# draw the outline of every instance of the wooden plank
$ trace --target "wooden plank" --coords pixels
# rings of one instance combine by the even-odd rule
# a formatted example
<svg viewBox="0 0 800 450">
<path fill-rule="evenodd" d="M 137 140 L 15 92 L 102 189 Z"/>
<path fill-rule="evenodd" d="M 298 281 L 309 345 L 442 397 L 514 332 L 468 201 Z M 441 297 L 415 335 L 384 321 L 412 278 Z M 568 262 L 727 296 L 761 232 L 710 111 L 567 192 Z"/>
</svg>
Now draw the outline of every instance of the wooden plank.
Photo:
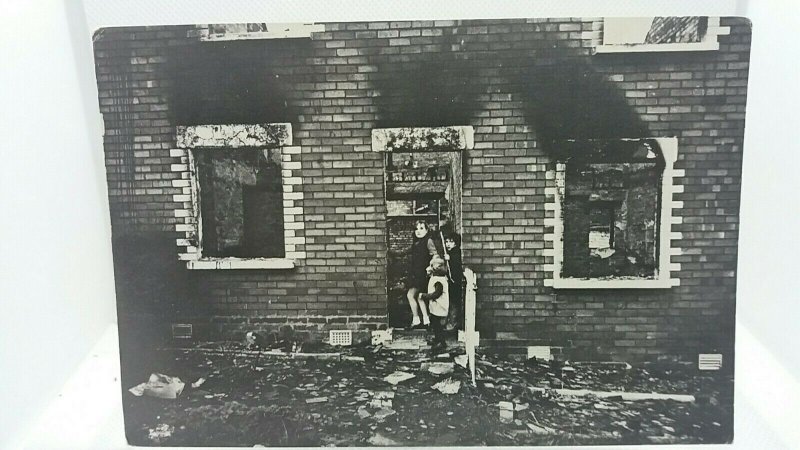
<svg viewBox="0 0 800 450">
<path fill-rule="evenodd" d="M 478 344 L 478 334 L 475 330 L 476 320 L 476 299 L 477 279 L 475 273 L 470 268 L 464 267 L 464 275 L 466 279 L 465 312 L 465 345 L 473 386 L 476 386 L 476 351 L 475 349 Z"/>
<path fill-rule="evenodd" d="M 171 347 L 169 348 L 163 348 L 160 350 L 195 352 L 212 355 L 231 355 L 257 357 L 273 357 L 284 358 L 307 359 L 332 360 L 364 361 L 362 357 L 345 356 L 340 353 L 305 353 L 299 352 L 297 353 L 285 352 L 278 350 L 264 350 L 264 351 L 240 349 L 223 350 L 219 349 Z"/>
<path fill-rule="evenodd" d="M 694 402 L 696 398 L 692 395 L 680 394 L 645 393 L 618 391 L 598 391 L 583 389 L 553 389 L 538 387 L 528 387 L 533 392 L 555 392 L 560 395 L 564 396 L 583 397 L 590 395 L 600 398 L 604 398 L 619 397 L 623 400 L 630 401 L 653 400 L 669 400 L 681 402 Z"/>
<path fill-rule="evenodd" d="M 397 182 L 387 181 L 387 196 L 391 197 L 404 196 L 417 196 L 421 194 L 431 194 L 444 195 L 450 182 L 448 181 L 427 181 L 405 182 Z"/>
</svg>

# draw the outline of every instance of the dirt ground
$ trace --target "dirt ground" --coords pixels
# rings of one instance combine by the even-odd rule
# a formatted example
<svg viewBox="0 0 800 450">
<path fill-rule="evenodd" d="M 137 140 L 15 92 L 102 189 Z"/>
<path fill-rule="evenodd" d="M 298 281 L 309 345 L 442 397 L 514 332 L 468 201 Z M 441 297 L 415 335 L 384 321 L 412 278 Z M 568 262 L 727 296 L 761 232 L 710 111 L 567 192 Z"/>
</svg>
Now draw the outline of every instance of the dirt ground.
<svg viewBox="0 0 800 450">
<path fill-rule="evenodd" d="M 636 444 L 641 443 L 722 443 L 732 441 L 733 376 L 720 372 L 699 372 L 692 367 L 676 365 L 573 364 L 559 365 L 532 360 L 515 361 L 478 352 L 478 386 L 472 386 L 468 371 L 452 361 L 464 351 L 452 346 L 449 352 L 432 357 L 425 351 L 391 351 L 366 345 L 342 348 L 305 348 L 303 352 L 339 352 L 350 358 L 268 355 L 245 351 L 243 344 L 209 343 L 194 345 L 185 350 L 154 350 L 131 371 L 123 371 L 123 399 L 128 440 L 133 445 L 200 446 L 415 446 Z M 179 377 L 187 384 L 180 396 L 172 400 L 132 395 L 127 389 L 148 379 L 149 371 Z M 695 402 L 660 400 L 625 401 L 620 398 L 566 397 L 553 391 L 559 388 L 695 395 Z M 443 380 L 459 384 L 457 393 L 447 394 L 431 387 Z M 383 378 L 399 370 L 414 376 L 393 386 Z M 453 372 L 436 374 L 429 370 L 432 361 L 440 370 Z M 189 384 L 204 377 L 203 384 L 194 389 Z M 533 387 L 547 388 L 538 392 Z"/>
</svg>

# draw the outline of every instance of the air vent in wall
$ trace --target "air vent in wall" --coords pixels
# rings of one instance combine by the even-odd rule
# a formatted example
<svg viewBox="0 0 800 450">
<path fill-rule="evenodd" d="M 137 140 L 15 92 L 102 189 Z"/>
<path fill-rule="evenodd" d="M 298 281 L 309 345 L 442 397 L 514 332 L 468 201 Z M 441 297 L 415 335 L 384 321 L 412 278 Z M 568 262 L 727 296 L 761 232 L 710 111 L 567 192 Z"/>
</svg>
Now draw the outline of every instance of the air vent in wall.
<svg viewBox="0 0 800 450">
<path fill-rule="evenodd" d="M 722 354 L 699 354 L 698 359 L 698 370 L 720 370 L 722 363 Z"/>
<path fill-rule="evenodd" d="M 352 345 L 352 330 L 329 330 L 329 341 L 330 345 L 337 345 L 348 346 Z"/>
<path fill-rule="evenodd" d="M 172 326 L 172 337 L 175 339 L 191 339 L 193 336 L 193 328 L 192 324 L 173 323 Z"/>
</svg>

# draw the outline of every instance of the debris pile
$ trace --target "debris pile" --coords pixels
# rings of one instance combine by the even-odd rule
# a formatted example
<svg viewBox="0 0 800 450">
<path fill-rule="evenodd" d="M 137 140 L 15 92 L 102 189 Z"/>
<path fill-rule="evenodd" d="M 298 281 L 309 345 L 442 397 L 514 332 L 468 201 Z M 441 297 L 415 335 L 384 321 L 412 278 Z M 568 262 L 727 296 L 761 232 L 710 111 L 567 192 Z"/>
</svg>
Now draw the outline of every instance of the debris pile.
<svg viewBox="0 0 800 450">
<path fill-rule="evenodd" d="M 143 445 L 221 445 L 312 446 L 543 445 L 725 442 L 730 435 L 732 383 L 719 373 L 693 373 L 685 368 L 632 367 L 623 363 L 563 363 L 538 360 L 516 361 L 483 354 L 477 358 L 477 385 L 472 384 L 465 352 L 459 348 L 433 356 L 424 349 L 389 349 L 384 339 L 378 344 L 333 349 L 325 345 L 305 346 L 300 354 L 280 349 L 253 348 L 247 343 L 236 345 L 211 344 L 168 353 L 170 363 L 157 369 L 180 377 L 153 373 L 147 382 L 133 387 L 125 400 L 131 413 L 126 419 L 132 443 Z M 281 358 L 264 356 L 273 352 L 286 354 Z M 147 397 L 171 398 L 167 403 Z"/>
<path fill-rule="evenodd" d="M 461 381 L 452 379 L 453 378 L 446 378 L 448 379 L 439 382 L 432 386 L 432 388 L 444 394 L 449 394 L 447 395 L 456 394 L 459 390 L 461 385 Z"/>
<path fill-rule="evenodd" d="M 405 372 L 401 371 L 397 371 L 383 378 L 385 381 L 393 385 L 396 385 L 403 381 L 411 379 L 415 377 L 415 375 Z"/>
<path fill-rule="evenodd" d="M 175 399 L 182 393 L 185 385 L 179 378 L 165 375 L 157 373 L 153 373 L 147 382 L 142 383 L 129 389 L 130 393 L 136 396 L 146 395 L 152 397 L 166 399 Z"/>
</svg>

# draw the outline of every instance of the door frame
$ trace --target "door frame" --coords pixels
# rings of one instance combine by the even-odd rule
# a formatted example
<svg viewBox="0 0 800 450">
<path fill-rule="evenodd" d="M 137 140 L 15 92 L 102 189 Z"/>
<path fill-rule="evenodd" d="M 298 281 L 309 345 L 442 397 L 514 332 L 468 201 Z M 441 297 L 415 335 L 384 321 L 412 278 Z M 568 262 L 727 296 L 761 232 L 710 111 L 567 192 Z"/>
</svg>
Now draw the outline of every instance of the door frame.
<svg viewBox="0 0 800 450">
<path fill-rule="evenodd" d="M 457 208 L 455 212 L 459 223 L 454 228 L 463 234 L 461 219 L 463 215 L 462 203 L 463 187 L 463 169 L 465 162 L 463 151 L 474 148 L 474 129 L 470 126 L 449 126 L 443 127 L 381 128 L 372 130 L 372 151 L 383 153 L 409 153 L 452 152 L 458 154 L 457 165 L 451 161 L 451 176 L 459 178 L 458 195 L 450 208 Z M 384 263 L 387 313 L 386 318 L 388 325 L 389 319 L 389 295 L 388 252 L 389 236 L 386 230 L 387 257 Z M 386 171 L 386 159 L 385 154 L 383 159 L 384 195 L 386 202 L 389 189 Z M 384 224 L 389 220 L 385 217 Z"/>
</svg>

